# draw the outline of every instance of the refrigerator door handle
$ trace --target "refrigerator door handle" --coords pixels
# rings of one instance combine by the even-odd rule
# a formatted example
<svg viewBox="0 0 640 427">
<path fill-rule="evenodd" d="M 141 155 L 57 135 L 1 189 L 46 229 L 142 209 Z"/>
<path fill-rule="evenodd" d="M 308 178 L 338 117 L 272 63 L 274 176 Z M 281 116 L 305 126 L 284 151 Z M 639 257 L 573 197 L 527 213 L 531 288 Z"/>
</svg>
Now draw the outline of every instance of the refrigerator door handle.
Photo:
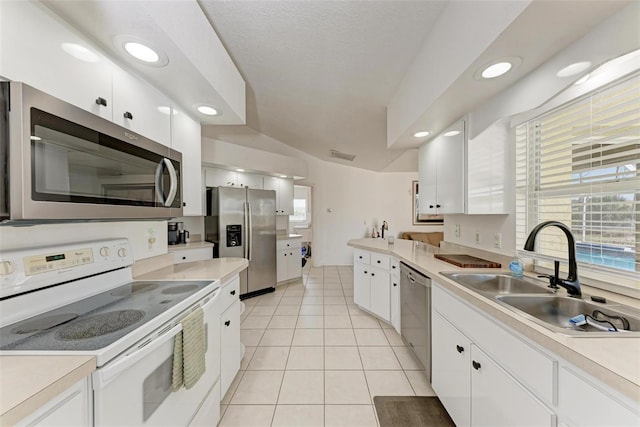
<svg viewBox="0 0 640 427">
<path fill-rule="evenodd" d="M 250 232 L 248 219 L 249 217 L 249 202 L 244 202 L 244 207 L 243 234 L 244 243 L 243 246 L 243 254 L 244 258 L 249 259 L 249 234 Z"/>
<path fill-rule="evenodd" d="M 253 238 L 252 214 L 252 207 L 250 202 L 247 203 L 248 209 L 248 216 L 247 214 L 248 222 L 248 259 L 250 262 L 252 258 Z"/>
</svg>

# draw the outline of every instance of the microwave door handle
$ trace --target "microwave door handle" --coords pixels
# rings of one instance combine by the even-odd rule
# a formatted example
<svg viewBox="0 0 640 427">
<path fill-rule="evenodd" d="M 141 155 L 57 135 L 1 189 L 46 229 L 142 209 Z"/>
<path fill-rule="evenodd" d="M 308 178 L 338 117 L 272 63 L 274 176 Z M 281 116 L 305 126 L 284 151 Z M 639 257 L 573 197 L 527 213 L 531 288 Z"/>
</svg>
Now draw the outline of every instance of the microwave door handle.
<svg viewBox="0 0 640 427">
<path fill-rule="evenodd" d="M 165 204 L 164 192 L 162 174 L 163 166 L 164 162 L 160 161 L 157 165 L 155 173 L 155 190 L 156 198 L 159 203 L 164 206 Z"/>
<path fill-rule="evenodd" d="M 171 184 L 170 185 L 169 193 L 165 200 L 164 205 L 166 207 L 170 207 L 174 200 L 177 193 L 178 180 L 175 168 L 170 160 L 171 159 L 164 158 L 163 161 L 169 173 L 170 179 Z"/>
<path fill-rule="evenodd" d="M 122 373 L 139 361 L 157 349 L 182 331 L 182 324 L 178 324 L 167 332 L 151 340 L 151 342 L 145 345 L 134 352 L 127 355 L 123 358 L 111 364 L 108 364 L 103 368 L 96 371 L 97 387 L 99 389 L 103 388 Z"/>
<path fill-rule="evenodd" d="M 248 252 L 248 260 L 251 261 L 252 255 L 253 243 L 252 212 L 252 207 L 250 201 L 248 204 L 248 235 L 249 239 Z"/>
</svg>

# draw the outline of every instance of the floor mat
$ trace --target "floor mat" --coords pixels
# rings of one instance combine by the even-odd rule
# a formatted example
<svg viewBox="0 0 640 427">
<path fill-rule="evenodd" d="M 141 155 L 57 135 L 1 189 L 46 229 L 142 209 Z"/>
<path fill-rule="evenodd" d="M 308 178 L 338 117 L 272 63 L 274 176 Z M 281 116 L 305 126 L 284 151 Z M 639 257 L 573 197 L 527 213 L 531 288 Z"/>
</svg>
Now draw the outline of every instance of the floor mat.
<svg viewBox="0 0 640 427">
<path fill-rule="evenodd" d="M 455 425 L 437 397 L 403 396 L 375 396 L 373 400 L 378 418 L 380 427 L 407 427 L 414 426 L 437 427 L 455 427 Z"/>
</svg>

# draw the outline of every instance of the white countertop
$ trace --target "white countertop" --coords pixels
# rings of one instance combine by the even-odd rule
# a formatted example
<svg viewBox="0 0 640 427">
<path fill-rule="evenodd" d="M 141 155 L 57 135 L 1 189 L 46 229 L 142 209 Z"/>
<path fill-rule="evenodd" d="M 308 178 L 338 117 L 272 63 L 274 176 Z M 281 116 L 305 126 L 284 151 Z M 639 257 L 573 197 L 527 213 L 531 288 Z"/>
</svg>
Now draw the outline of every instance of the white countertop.
<svg viewBox="0 0 640 427">
<path fill-rule="evenodd" d="M 96 369 L 96 361 L 94 356 L 0 356 L 0 425 L 13 425 L 39 408 L 47 402 L 77 382 L 91 374 Z"/>
<path fill-rule="evenodd" d="M 248 267 L 248 261 L 243 258 L 217 258 L 200 261 L 197 261 L 179 264 L 173 264 L 133 277 L 137 280 L 211 280 L 219 279 L 223 282 Z"/>
<path fill-rule="evenodd" d="M 603 337 L 574 337 L 561 335 L 533 322 L 490 299 L 482 296 L 438 273 L 442 271 L 469 271 L 434 258 L 434 254 L 440 252 L 440 248 L 423 244 L 418 246 L 413 241 L 396 239 L 393 246 L 389 246 L 384 239 L 360 239 L 348 241 L 349 246 L 391 255 L 422 272 L 462 299 L 480 309 L 535 342 L 624 394 L 640 402 L 640 338 L 630 337 L 625 338 Z M 482 269 L 482 271 L 505 271 L 500 269 Z"/>
<path fill-rule="evenodd" d="M 212 248 L 214 245 L 214 243 L 205 241 L 199 241 L 195 242 L 191 242 L 182 244 L 172 245 L 168 245 L 168 252 L 173 252 L 181 250 L 193 249 L 208 248 Z"/>
<path fill-rule="evenodd" d="M 298 239 L 302 238 L 302 235 L 296 234 L 278 234 L 277 236 L 277 240 L 283 240 Z"/>
</svg>

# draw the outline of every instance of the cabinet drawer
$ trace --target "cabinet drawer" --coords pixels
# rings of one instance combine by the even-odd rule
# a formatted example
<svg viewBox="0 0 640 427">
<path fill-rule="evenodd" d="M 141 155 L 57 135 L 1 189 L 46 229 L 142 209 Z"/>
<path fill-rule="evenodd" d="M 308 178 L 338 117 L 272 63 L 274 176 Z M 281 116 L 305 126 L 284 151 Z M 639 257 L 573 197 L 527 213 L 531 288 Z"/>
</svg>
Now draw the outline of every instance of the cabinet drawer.
<svg viewBox="0 0 640 427">
<path fill-rule="evenodd" d="M 549 356 L 511 333 L 501 325 L 485 316 L 447 292 L 436 284 L 432 289 L 432 308 L 444 317 L 452 322 L 455 326 L 495 360 L 506 370 L 524 384 L 546 403 L 551 405 L 556 399 L 555 378 L 557 374 L 557 362 Z"/>
<path fill-rule="evenodd" d="M 279 250 L 288 249 L 292 249 L 296 248 L 299 250 L 301 247 L 301 240 L 299 239 L 294 239 L 290 240 L 278 240 L 277 243 L 277 249 Z"/>
<path fill-rule="evenodd" d="M 371 265 L 382 269 L 389 270 L 390 268 L 390 261 L 391 257 L 387 255 L 383 255 L 376 253 L 371 253 Z"/>
<path fill-rule="evenodd" d="M 223 311 L 227 309 L 230 305 L 236 301 L 239 301 L 239 291 L 240 281 L 238 275 L 232 279 L 222 284 L 221 291 L 221 306 Z"/>
<path fill-rule="evenodd" d="M 356 262 L 364 264 L 370 264 L 370 253 L 367 251 L 360 250 L 355 248 L 354 253 L 354 262 Z"/>
<path fill-rule="evenodd" d="M 399 279 L 400 275 L 399 260 L 395 258 L 391 258 L 390 261 L 390 269 L 393 276 Z"/>
<path fill-rule="evenodd" d="M 213 256 L 213 251 L 211 247 L 207 247 L 203 248 L 191 249 L 186 249 L 178 250 L 174 251 L 174 264 L 178 264 L 183 263 L 211 259 Z"/>
</svg>

